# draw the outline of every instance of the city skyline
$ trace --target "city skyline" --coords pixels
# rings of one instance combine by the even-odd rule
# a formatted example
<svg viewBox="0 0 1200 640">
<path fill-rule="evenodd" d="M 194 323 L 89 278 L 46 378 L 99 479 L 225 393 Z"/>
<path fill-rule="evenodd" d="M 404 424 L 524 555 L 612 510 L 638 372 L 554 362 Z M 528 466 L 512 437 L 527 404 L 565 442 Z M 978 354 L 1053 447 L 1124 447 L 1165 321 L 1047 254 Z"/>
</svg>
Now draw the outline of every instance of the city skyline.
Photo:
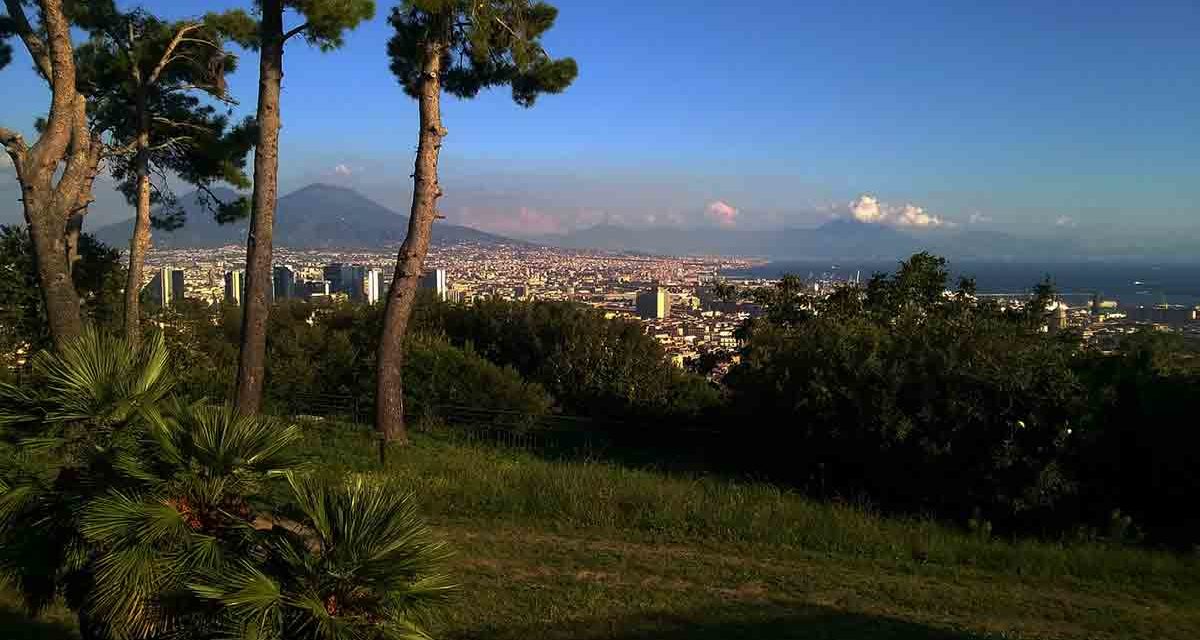
<svg viewBox="0 0 1200 640">
<path fill-rule="evenodd" d="M 706 6 L 679 19 L 677 3 L 638 3 L 620 23 L 587 2 L 567 2 L 546 46 L 577 57 L 586 71 L 572 91 L 540 101 L 537 115 L 522 111 L 500 93 L 487 93 L 471 105 L 447 99 L 445 119 L 455 144 L 448 147 L 443 165 L 448 222 L 523 237 L 567 232 L 597 224 L 754 229 L 818 225 L 837 216 L 891 226 L 997 229 L 1032 237 L 1071 235 L 1149 240 L 1196 232 L 1199 161 L 1189 148 L 1200 127 L 1181 105 L 1196 103 L 1200 59 L 1190 38 L 1200 20 L 1195 3 L 1167 2 L 1043 6 L 1025 2 L 970 8 L 930 4 L 839 7 L 762 3 L 775 20 L 747 21 L 733 5 Z M 415 108 L 389 75 L 383 50 L 388 3 L 380 3 L 376 19 L 348 37 L 345 51 L 326 57 L 301 46 L 289 52 L 281 183 L 286 191 L 318 180 L 353 186 L 391 209 L 407 210 L 412 142 L 404 123 Z M 20 48 L 6 75 L 11 97 L 0 108 L 0 120 L 28 131 L 45 105 L 45 89 Z M 89 226 L 128 217 L 128 208 L 102 179 Z M 244 64 L 230 80 L 240 116 L 254 107 L 254 66 Z M 11 166 L 0 167 L 0 222 L 20 222 Z M 191 1 L 145 5 L 178 17 L 239 3 Z M 369 92 L 363 100 L 314 100 L 347 87 Z M 652 46 L 661 40 L 674 43 L 668 51 Z M 756 50 L 739 45 L 752 36 Z"/>
</svg>

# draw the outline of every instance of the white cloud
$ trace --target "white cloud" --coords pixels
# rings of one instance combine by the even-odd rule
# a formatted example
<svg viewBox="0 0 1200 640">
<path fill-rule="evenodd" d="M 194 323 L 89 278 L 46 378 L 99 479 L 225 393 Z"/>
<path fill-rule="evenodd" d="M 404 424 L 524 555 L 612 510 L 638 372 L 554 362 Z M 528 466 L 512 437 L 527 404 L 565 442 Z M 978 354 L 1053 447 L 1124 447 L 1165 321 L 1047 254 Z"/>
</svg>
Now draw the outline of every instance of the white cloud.
<svg viewBox="0 0 1200 640">
<path fill-rule="evenodd" d="M 706 211 L 709 217 L 716 221 L 722 226 L 734 226 L 739 212 L 737 208 L 726 202 L 721 200 L 717 200 L 708 204 Z"/>
<path fill-rule="evenodd" d="M 1057 218 L 1054 225 L 1061 227 L 1076 227 L 1076 221 L 1069 216 L 1064 215 Z"/>
<path fill-rule="evenodd" d="M 928 213 L 924 208 L 910 203 L 900 206 L 890 205 L 873 196 L 865 194 L 860 196 L 855 200 L 847 205 L 847 211 L 853 219 L 859 222 L 869 224 L 885 224 L 897 226 L 918 227 L 937 227 L 949 224 L 938 216 Z"/>
<path fill-rule="evenodd" d="M 849 205 L 850 212 L 853 218 L 857 221 L 865 223 L 875 223 L 884 222 L 887 216 L 885 211 L 877 198 L 864 194 Z"/>
<path fill-rule="evenodd" d="M 941 226 L 944 222 L 939 217 L 929 214 L 921 207 L 911 204 L 906 204 L 901 209 L 895 218 L 896 224 L 902 226 L 932 227 Z"/>
<path fill-rule="evenodd" d="M 992 222 L 994 220 L 989 216 L 985 215 L 979 212 L 975 212 L 971 214 L 969 220 L 970 224 L 984 224 Z"/>
<path fill-rule="evenodd" d="M 334 167 L 334 173 L 339 176 L 348 176 L 352 175 L 353 171 L 348 165 L 344 164 L 339 164 Z"/>
</svg>

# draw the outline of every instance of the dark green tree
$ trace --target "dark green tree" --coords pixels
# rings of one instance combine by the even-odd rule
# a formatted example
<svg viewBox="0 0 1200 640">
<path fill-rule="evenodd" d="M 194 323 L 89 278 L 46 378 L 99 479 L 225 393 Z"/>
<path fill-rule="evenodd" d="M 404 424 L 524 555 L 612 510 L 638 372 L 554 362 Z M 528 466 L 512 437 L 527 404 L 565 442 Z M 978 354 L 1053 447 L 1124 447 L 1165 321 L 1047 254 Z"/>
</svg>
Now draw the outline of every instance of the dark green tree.
<svg viewBox="0 0 1200 640">
<path fill-rule="evenodd" d="M 32 241 L 26 227 L 0 227 L 0 363 L 7 367 L 14 367 L 31 354 L 50 345 L 50 337 L 43 297 L 39 291 Z M 121 313 L 124 272 L 118 251 L 97 241 L 90 235 L 82 234 L 79 244 L 79 258 L 72 272 L 73 285 L 83 301 L 83 314 L 99 326 L 114 327 Z"/>
<path fill-rule="evenodd" d="M 221 24 L 218 15 L 209 23 L 199 20 L 166 21 L 139 9 L 128 12 L 110 11 L 86 21 L 91 38 L 77 49 L 79 83 L 89 98 L 91 121 L 111 135 L 109 169 L 136 212 L 130 247 L 125 294 L 125 340 L 135 345 L 140 337 L 140 296 L 145 259 L 150 246 L 152 222 L 170 228 L 179 226 L 181 212 L 165 179 L 173 175 L 195 186 L 212 201 L 211 184 L 222 180 L 242 189 L 250 185 L 244 171 L 252 128 L 247 122 L 228 132 L 228 118 L 200 100 L 202 96 L 230 103 L 224 78 L 236 68 L 236 57 L 225 49 L 225 38 L 213 24 Z M 232 215 L 238 203 L 211 202 L 219 214 Z M 152 221 L 151 206 L 159 205 L 159 217 Z"/>
<path fill-rule="evenodd" d="M 240 11 L 212 18 L 210 22 L 245 46 L 259 51 L 259 87 L 256 114 L 257 129 L 250 222 L 247 243 L 246 288 L 243 300 L 243 316 L 236 391 L 236 406 L 244 413 L 257 413 L 262 402 L 265 366 L 266 334 L 271 298 L 273 250 L 273 227 L 278 195 L 279 132 L 281 126 L 280 99 L 283 75 L 283 56 L 285 44 L 298 35 L 324 52 L 342 47 L 345 32 L 374 16 L 375 0 L 255 0 L 257 16 Z M 289 12 L 295 13 L 301 22 L 292 28 L 285 28 L 285 14 Z"/>
<path fill-rule="evenodd" d="M 463 99 L 473 98 L 483 89 L 508 85 L 515 103 L 531 107 L 539 94 L 563 92 L 577 76 L 577 66 L 573 58 L 553 59 L 542 48 L 540 37 L 554 25 L 558 9 L 537 0 L 407 0 L 393 9 L 389 21 L 395 32 L 387 47 L 392 69 L 406 93 L 418 101 L 419 123 L 413 194 L 407 235 L 398 252 L 397 263 L 387 298 L 377 360 L 376 429 L 386 441 L 406 442 L 402 382 L 404 339 L 430 240 L 433 224 L 438 215 L 436 204 L 443 193 L 438 181 L 438 164 L 442 139 L 448 134 L 441 121 L 440 97 L 444 91 Z"/>
</svg>

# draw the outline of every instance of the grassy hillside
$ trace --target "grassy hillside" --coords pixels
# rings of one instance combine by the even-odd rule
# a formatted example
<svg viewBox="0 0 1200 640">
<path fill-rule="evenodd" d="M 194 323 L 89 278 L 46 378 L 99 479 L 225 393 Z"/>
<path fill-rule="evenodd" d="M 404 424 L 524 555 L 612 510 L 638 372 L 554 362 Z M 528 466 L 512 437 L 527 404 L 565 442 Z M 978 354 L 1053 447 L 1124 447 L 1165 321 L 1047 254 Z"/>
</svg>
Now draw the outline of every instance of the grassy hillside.
<svg viewBox="0 0 1200 640">
<path fill-rule="evenodd" d="M 1095 545 L 1070 546 L 989 540 L 927 522 L 885 519 L 850 505 L 818 505 L 766 485 L 742 484 L 716 479 L 673 477 L 598 463 L 544 461 L 525 454 L 453 443 L 444 437 L 422 435 L 407 449 L 391 453 L 387 469 L 418 491 L 427 516 L 456 547 L 455 574 L 463 588 L 458 600 L 432 627 L 439 639 L 607 638 L 625 640 L 713 638 L 1200 638 L 1200 561 L 1130 548 Z M 303 445 L 322 474 L 377 468 L 373 439 L 363 431 L 312 424 Z M 0 637 L 71 638 L 70 624 L 59 610 L 46 622 L 31 625 L 15 614 L 11 594 L 0 598 Z"/>
</svg>

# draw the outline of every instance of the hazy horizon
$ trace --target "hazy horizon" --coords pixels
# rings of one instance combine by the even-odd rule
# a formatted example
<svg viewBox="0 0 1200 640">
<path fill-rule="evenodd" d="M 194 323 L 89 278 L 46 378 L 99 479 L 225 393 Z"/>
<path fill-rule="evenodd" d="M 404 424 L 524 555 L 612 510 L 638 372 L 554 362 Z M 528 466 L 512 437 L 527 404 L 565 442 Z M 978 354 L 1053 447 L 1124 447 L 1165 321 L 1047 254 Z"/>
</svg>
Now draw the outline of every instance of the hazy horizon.
<svg viewBox="0 0 1200 640">
<path fill-rule="evenodd" d="M 743 5 L 694 6 L 673 2 L 630 3 L 620 7 L 568 0 L 545 44 L 550 51 L 579 60 L 580 78 L 565 94 L 546 97 L 527 112 L 498 91 L 469 102 L 447 99 L 444 118 L 449 131 L 443 159 L 444 212 L 449 222 L 522 239 L 567 233 L 604 223 L 624 226 L 754 230 L 817 226 L 837 217 L 902 229 L 988 230 L 1028 238 L 1074 237 L 1098 244 L 1191 242 L 1200 236 L 1200 157 L 1192 150 L 1200 125 L 1185 106 L 1200 103 L 1200 55 L 1192 37 L 1200 23 L 1200 7 L 1189 2 L 1097 3 L 1050 6 L 1025 1 L 982 7 L 875 3 L 830 7 L 763 1 L 759 6 L 772 20 L 750 19 Z M 351 187 L 395 211 L 407 212 L 416 111 L 388 71 L 384 47 L 390 3 L 380 2 L 375 20 L 348 35 L 345 49 L 325 56 L 304 45 L 288 48 L 282 110 L 281 186 L 284 193 L 318 181 Z M 20 46 L 5 73 L 6 99 L 0 106 L 0 123 L 31 132 L 33 119 L 45 111 L 48 93 Z M 256 91 L 254 55 L 246 52 L 230 83 L 238 117 L 253 112 Z M 103 179 L 88 224 L 90 229 L 129 217 L 130 209 Z M 232 0 L 119 2 L 180 16 L 246 4 Z M 12 168 L 0 158 L 0 223 L 22 220 Z"/>
</svg>

